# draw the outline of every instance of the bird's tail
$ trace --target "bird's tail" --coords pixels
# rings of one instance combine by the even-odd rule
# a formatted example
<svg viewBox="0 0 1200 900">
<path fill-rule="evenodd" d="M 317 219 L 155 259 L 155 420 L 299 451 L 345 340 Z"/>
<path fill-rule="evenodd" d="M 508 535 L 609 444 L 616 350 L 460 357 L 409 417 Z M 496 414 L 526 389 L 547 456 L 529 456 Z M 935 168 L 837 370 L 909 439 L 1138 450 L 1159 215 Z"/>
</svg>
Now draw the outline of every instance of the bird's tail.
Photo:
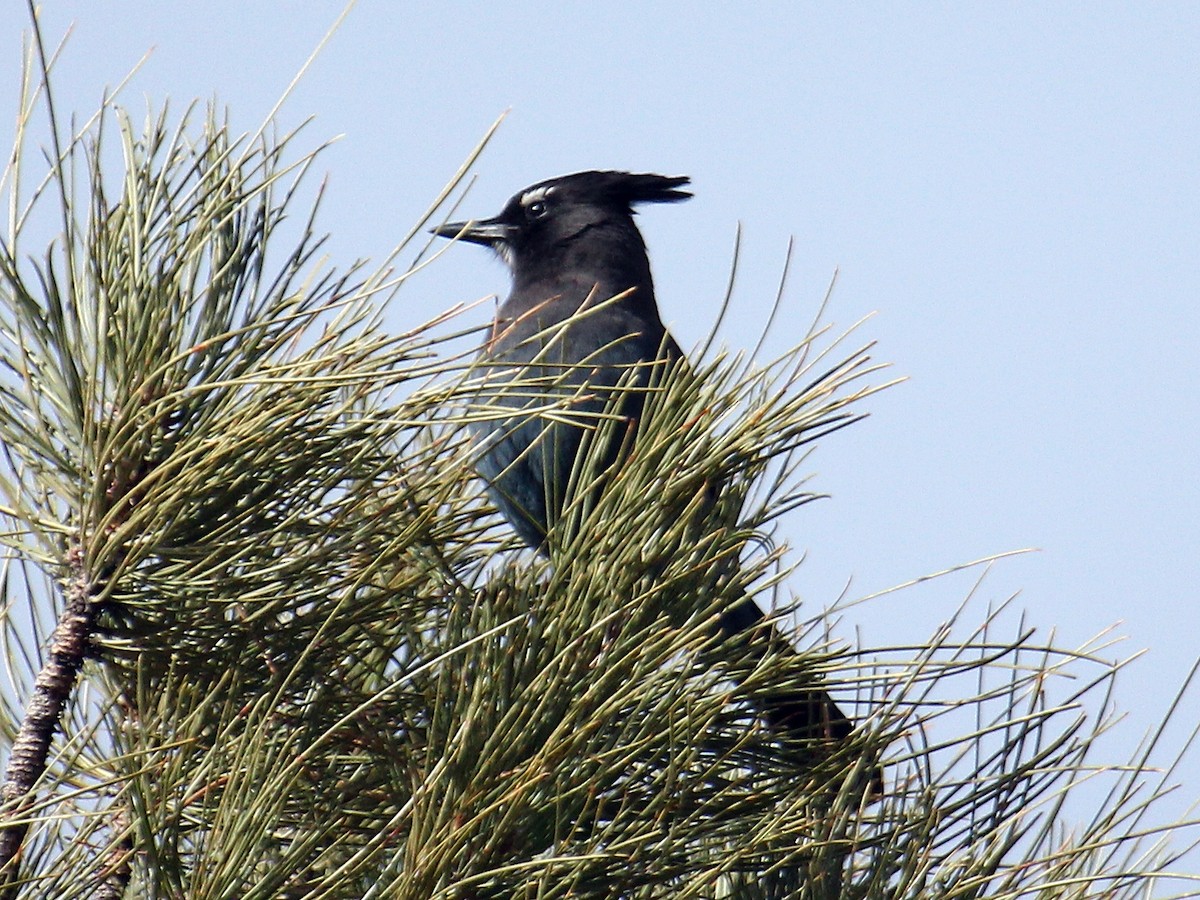
<svg viewBox="0 0 1200 900">
<path fill-rule="evenodd" d="M 758 701 L 761 715 L 773 731 L 812 748 L 809 752 L 816 756 L 825 748 L 832 752 L 849 738 L 854 730 L 854 723 L 838 706 L 826 691 L 814 688 L 778 692 Z M 720 617 L 718 627 L 727 637 L 744 636 L 750 641 L 751 651 L 757 655 L 795 653 L 794 648 L 766 617 L 753 598 L 745 597 Z M 881 764 L 873 763 L 868 769 L 870 798 L 879 799 L 884 793 L 883 770 Z"/>
</svg>

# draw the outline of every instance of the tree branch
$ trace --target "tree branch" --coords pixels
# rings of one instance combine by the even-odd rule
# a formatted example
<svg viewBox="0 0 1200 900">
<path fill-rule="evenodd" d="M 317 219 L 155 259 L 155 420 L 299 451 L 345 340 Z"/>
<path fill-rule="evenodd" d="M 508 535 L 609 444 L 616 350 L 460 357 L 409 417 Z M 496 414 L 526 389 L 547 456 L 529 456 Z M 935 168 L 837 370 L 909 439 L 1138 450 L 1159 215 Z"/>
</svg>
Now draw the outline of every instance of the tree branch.
<svg viewBox="0 0 1200 900">
<path fill-rule="evenodd" d="M 66 607 L 53 633 L 48 658 L 39 672 L 22 724 L 13 745 L 0 795 L 3 805 L 0 809 L 0 900 L 15 898 L 18 887 L 19 854 L 31 824 L 26 815 L 33 804 L 32 789 L 46 769 L 51 742 L 88 648 L 97 607 L 94 602 L 90 583 L 83 571 L 81 550 L 77 548 L 72 553 L 71 577 Z"/>
</svg>

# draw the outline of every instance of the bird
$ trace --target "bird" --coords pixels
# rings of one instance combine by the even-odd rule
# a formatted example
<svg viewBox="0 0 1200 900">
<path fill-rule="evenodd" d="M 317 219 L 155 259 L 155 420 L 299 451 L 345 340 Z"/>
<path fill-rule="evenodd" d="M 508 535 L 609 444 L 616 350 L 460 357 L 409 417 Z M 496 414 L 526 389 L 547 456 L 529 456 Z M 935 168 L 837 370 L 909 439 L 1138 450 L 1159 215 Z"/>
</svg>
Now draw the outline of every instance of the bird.
<svg viewBox="0 0 1200 900">
<path fill-rule="evenodd" d="M 476 362 L 486 371 L 487 401 L 501 413 L 479 417 L 473 426 L 479 451 L 476 468 L 494 502 L 525 544 L 552 558 L 552 538 L 577 480 L 571 477 L 583 454 L 600 473 L 621 464 L 636 444 L 636 431 L 644 412 L 647 385 L 663 382 L 673 368 L 688 368 L 687 358 L 660 318 L 646 245 L 633 217 L 642 204 L 677 203 L 691 198 L 690 177 L 593 169 L 548 179 L 521 190 L 493 218 L 443 223 L 430 230 L 437 236 L 488 247 L 505 262 L 511 277 L 511 292 L 501 305 Z M 825 691 L 815 688 L 773 695 L 762 701 L 760 711 L 771 730 L 812 744 L 841 745 L 855 726 Z M 744 596 L 718 616 L 717 627 L 722 636 L 750 635 L 759 652 L 796 652 L 750 596 Z M 632 435 L 608 428 L 606 445 L 588 448 L 596 417 L 613 409 Z M 570 415 L 542 416 L 537 410 L 562 397 L 571 397 Z M 882 776 L 876 767 L 868 775 L 873 794 L 882 792 Z"/>
</svg>

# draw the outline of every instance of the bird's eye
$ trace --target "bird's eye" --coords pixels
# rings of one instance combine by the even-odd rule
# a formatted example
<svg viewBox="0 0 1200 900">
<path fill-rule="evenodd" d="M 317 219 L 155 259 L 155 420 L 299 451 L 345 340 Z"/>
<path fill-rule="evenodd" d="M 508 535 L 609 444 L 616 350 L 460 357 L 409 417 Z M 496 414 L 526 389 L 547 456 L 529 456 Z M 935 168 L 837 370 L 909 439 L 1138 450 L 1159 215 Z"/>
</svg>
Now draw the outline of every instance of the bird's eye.
<svg viewBox="0 0 1200 900">
<path fill-rule="evenodd" d="M 548 211 L 547 204 L 543 201 L 534 201 L 527 206 L 527 215 L 532 219 L 542 218 Z"/>
</svg>

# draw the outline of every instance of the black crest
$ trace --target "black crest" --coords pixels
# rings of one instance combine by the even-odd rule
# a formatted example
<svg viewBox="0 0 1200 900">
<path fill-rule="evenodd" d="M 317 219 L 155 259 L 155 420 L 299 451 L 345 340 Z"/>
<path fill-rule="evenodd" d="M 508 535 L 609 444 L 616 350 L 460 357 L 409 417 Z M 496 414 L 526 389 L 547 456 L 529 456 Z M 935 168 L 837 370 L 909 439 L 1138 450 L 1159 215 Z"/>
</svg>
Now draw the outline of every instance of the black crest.
<svg viewBox="0 0 1200 900">
<path fill-rule="evenodd" d="M 618 171 L 584 171 L 551 179 L 532 186 L 522 193 L 526 196 L 542 193 L 562 194 L 575 200 L 619 204 L 631 209 L 638 203 L 651 203 L 679 202 L 691 198 L 692 193 L 678 189 L 691 182 L 688 176 L 667 176 L 649 173 L 633 173 Z"/>
</svg>

